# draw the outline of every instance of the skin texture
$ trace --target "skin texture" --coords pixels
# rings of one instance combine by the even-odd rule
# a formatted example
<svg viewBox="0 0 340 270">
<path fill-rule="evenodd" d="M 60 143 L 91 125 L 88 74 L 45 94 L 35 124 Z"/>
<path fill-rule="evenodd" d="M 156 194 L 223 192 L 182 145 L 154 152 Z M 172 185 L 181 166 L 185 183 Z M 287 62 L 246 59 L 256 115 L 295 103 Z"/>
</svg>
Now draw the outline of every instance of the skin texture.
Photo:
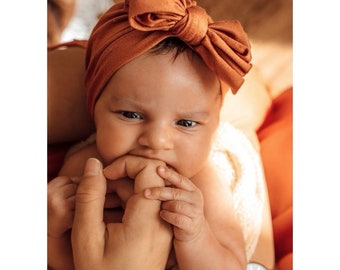
<svg viewBox="0 0 340 270">
<path fill-rule="evenodd" d="M 70 156 L 59 175 L 72 177 L 82 175 L 84 165 L 89 157 L 95 157 L 101 160 L 105 166 L 104 173 L 108 183 L 118 181 L 129 186 L 134 193 L 126 194 L 127 200 L 117 193 L 114 202 L 109 206 L 114 207 L 118 205 L 124 206 L 137 190 L 143 190 L 144 197 L 151 202 L 161 203 L 161 209 L 155 211 L 159 217 L 172 227 L 174 235 L 173 245 L 179 269 L 244 269 L 246 264 L 244 246 L 241 229 L 234 212 L 230 191 L 222 176 L 209 161 L 210 148 L 218 125 L 222 99 L 219 82 L 217 78 L 197 56 L 185 53 L 178 55 L 176 59 L 171 52 L 164 54 L 144 54 L 121 68 L 110 80 L 97 102 L 95 107 L 96 143 Z M 134 168 L 139 167 L 141 162 L 145 165 L 142 171 L 146 179 L 163 179 L 165 184 L 144 187 L 134 174 L 127 173 Z M 64 244 L 69 245 L 67 232 L 70 226 L 58 230 L 63 234 Z M 56 214 L 50 224 L 65 223 Z M 175 260 L 170 257 L 166 268 L 174 266 Z M 64 212 L 71 212 L 74 206 L 63 204 L 59 207 L 70 207 Z M 107 188 L 107 194 L 114 193 L 118 188 Z M 54 257 L 62 253 L 55 249 L 50 255 Z M 109 219 L 119 221 L 117 214 Z M 58 206 L 51 204 L 51 213 Z M 119 164 L 124 164 L 124 174 Z M 48 239 L 53 246 L 55 239 Z M 145 227 L 151 221 L 145 220 Z M 56 189 L 51 195 L 59 193 Z M 163 162 L 155 167 L 156 162 Z"/>
</svg>

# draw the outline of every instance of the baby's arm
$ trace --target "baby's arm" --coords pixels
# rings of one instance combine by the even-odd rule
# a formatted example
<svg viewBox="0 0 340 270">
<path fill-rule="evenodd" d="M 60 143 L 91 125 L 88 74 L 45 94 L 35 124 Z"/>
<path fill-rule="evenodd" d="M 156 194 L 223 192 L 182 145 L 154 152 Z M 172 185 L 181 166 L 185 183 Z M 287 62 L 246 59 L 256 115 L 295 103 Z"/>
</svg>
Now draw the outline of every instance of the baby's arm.
<svg viewBox="0 0 340 270">
<path fill-rule="evenodd" d="M 217 245 L 219 252 L 215 253 L 213 246 L 208 246 L 208 248 L 197 249 L 196 253 L 200 251 L 201 258 L 204 258 L 204 253 L 207 259 L 208 258 L 216 259 L 216 265 L 213 269 L 246 269 L 246 257 L 245 244 L 242 231 L 242 228 L 234 207 L 233 197 L 229 186 L 222 172 L 217 169 L 213 164 L 208 164 L 206 168 L 192 179 L 193 182 L 202 192 L 204 200 L 204 215 L 215 240 L 220 245 Z M 205 260 L 206 263 L 213 265 L 209 260 Z M 222 264 L 219 264 L 219 259 Z M 226 267 L 222 265 L 228 265 Z"/>
<path fill-rule="evenodd" d="M 234 210 L 231 193 L 228 186 L 225 182 L 212 167 L 209 166 L 191 180 L 167 168 L 157 171 L 161 176 L 173 185 L 172 187 L 158 188 L 149 189 L 145 191 L 145 196 L 150 199 L 159 199 L 163 201 L 162 210 L 160 214 L 162 218 L 174 226 L 174 246 L 178 264 L 180 269 L 245 269 L 246 262 L 245 249 L 241 228 Z"/>
</svg>

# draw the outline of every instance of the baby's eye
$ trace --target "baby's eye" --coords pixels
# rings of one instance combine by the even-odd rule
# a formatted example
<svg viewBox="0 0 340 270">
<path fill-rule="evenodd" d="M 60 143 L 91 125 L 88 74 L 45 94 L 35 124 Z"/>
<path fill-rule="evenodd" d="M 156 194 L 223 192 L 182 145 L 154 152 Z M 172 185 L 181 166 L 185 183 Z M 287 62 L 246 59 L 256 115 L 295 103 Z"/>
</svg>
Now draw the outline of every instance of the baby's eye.
<svg viewBox="0 0 340 270">
<path fill-rule="evenodd" d="M 182 119 L 182 120 L 177 121 L 177 125 L 179 125 L 185 127 L 193 127 L 197 125 L 197 122 L 190 120 L 186 120 Z"/>
<path fill-rule="evenodd" d="M 134 119 L 142 119 L 142 117 L 139 113 L 135 112 L 126 111 L 122 111 L 119 113 L 125 117 L 125 118 Z"/>
</svg>

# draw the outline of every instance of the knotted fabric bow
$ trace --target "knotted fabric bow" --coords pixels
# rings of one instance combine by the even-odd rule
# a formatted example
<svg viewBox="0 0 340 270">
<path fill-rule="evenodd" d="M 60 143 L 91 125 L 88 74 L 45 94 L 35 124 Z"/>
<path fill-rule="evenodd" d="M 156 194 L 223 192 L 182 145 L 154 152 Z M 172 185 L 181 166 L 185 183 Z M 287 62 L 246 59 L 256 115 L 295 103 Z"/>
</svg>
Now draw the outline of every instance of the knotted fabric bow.
<svg viewBox="0 0 340 270">
<path fill-rule="evenodd" d="M 125 3 L 119 3 L 113 6 L 103 15 L 94 28 L 88 42 L 86 58 L 86 66 L 85 85 L 87 89 L 88 109 L 93 115 L 94 106 L 101 92 L 113 74 L 125 64 L 148 51 L 163 40 L 169 37 L 178 37 L 198 53 L 209 68 L 225 83 L 229 86 L 234 94 L 238 91 L 244 80 L 243 76 L 252 68 L 250 63 L 251 57 L 250 46 L 247 35 L 238 21 L 230 20 L 214 22 L 202 7 L 198 6 L 195 1 L 187 0 L 126 0 Z"/>
</svg>

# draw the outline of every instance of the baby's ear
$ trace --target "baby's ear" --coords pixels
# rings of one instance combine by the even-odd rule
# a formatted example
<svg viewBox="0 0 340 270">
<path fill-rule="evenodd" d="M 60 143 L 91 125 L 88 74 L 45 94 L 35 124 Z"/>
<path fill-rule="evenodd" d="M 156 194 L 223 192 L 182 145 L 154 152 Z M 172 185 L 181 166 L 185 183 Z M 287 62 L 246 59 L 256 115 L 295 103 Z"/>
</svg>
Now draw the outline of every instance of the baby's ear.
<svg viewBox="0 0 340 270">
<path fill-rule="evenodd" d="M 227 121 L 237 128 L 247 131 L 248 133 L 252 131 L 256 132 L 257 130 L 262 124 L 272 104 L 272 98 L 264 81 L 257 69 L 254 66 L 245 77 L 245 81 L 240 89 L 235 95 L 230 91 L 225 94 L 223 106 L 221 110 L 221 121 Z"/>
</svg>

